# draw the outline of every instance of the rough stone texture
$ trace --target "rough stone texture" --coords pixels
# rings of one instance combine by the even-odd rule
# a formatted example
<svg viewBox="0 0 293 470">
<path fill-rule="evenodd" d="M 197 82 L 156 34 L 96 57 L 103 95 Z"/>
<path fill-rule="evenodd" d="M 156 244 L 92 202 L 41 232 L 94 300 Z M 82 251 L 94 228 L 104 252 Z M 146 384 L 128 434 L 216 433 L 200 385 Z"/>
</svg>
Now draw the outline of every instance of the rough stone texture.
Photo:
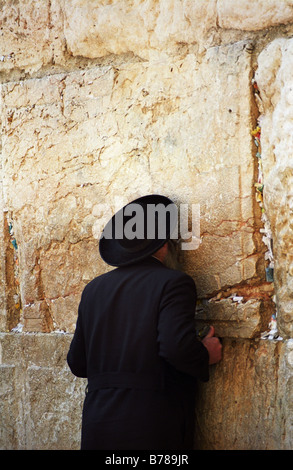
<svg viewBox="0 0 293 470">
<path fill-rule="evenodd" d="M 221 337 L 246 338 L 252 338 L 259 337 L 260 331 L 266 330 L 270 321 L 271 315 L 275 313 L 274 307 L 271 303 L 256 299 L 250 299 L 246 301 L 239 300 L 239 301 L 233 299 L 242 298 L 239 296 L 233 296 L 229 299 L 212 300 L 200 300 L 196 316 L 198 327 L 203 324 L 210 323 L 214 326 L 218 336 Z"/>
<path fill-rule="evenodd" d="M 293 23 L 292 0 L 260 0 L 256 3 L 252 1 L 210 0 L 126 0 L 110 1 L 98 0 L 94 2 L 90 0 L 44 0 L 37 2 L 33 0 L 2 0 L 0 4 L 0 71 L 13 77 L 20 72 L 25 78 L 28 74 L 43 73 L 42 69 L 47 67 L 69 69 L 72 63 L 77 67 L 86 65 L 80 61 L 82 57 L 92 59 L 131 54 L 145 60 L 156 60 L 183 52 L 189 47 L 194 47 L 199 56 L 210 47 L 223 41 L 227 44 L 231 42 L 249 37 L 245 33 L 259 31 L 278 25 L 289 25 Z"/>
<path fill-rule="evenodd" d="M 182 251 L 183 268 L 196 280 L 199 298 L 196 315 L 199 323 L 212 323 L 223 340 L 224 361 L 211 369 L 210 383 L 200 386 L 201 405 L 196 415 L 200 434 L 195 446 L 206 449 L 292 449 L 292 309 L 291 174 L 290 151 L 291 147 L 292 41 L 293 28 L 292 1 L 261 1 L 197 0 L 99 1 L 81 0 L 10 0 L 0 3 L 1 138 L 0 195 L 0 280 L 1 404 L 0 449 L 75 449 L 79 447 L 81 411 L 85 382 L 73 378 L 66 365 L 66 355 L 71 337 L 74 328 L 81 291 L 88 281 L 109 268 L 99 259 L 97 239 L 104 222 L 127 201 L 145 193 L 163 192 L 179 203 L 200 208 L 199 249 Z M 251 132 L 257 123 L 256 98 L 259 107 L 264 188 L 264 203 L 261 211 L 262 195 L 254 193 L 259 168 Z M 271 229 L 274 249 L 274 283 L 266 281 L 267 252 L 266 231 Z M 258 339 L 269 328 L 276 305 L 276 300 L 279 342 Z M 252 81 L 255 66 L 260 95 L 253 95 Z M 190 211 L 188 231 L 192 224 Z"/>
<path fill-rule="evenodd" d="M 181 2 L 177 0 L 159 1 L 152 0 L 147 2 L 122 0 L 117 2 L 97 2 L 94 8 L 91 3 L 83 0 L 76 0 L 72 2 L 66 2 L 64 6 L 65 23 L 64 32 L 68 49 L 74 56 L 101 57 L 110 54 L 132 53 L 143 59 L 149 60 L 168 55 L 177 47 L 178 43 L 184 44 L 197 43 L 207 34 L 210 29 L 216 27 L 216 0 L 195 2 L 189 0 Z"/>
<path fill-rule="evenodd" d="M 198 397 L 198 405 L 196 409 L 197 435 L 196 448 L 214 450 L 292 450 L 293 437 L 292 400 L 293 395 L 292 340 L 284 341 L 268 341 L 230 340 L 226 339 L 224 343 L 224 353 L 222 362 L 216 366 L 211 366 L 211 376 L 209 382 L 201 385 Z"/>
<path fill-rule="evenodd" d="M 66 449 L 70 450 L 79 449 L 80 443 L 80 435 L 81 413 L 86 383 L 83 379 L 74 378 L 66 365 L 66 356 L 72 336 L 56 333 L 42 334 L 0 333 L 0 362 L 1 384 L 0 388 L 1 406 L 0 449 L 14 450 L 59 450 Z"/>
<path fill-rule="evenodd" d="M 293 21 L 293 0 L 259 0 L 256 2 L 252 0 L 237 0 L 233 1 L 229 0 L 219 0 L 217 4 L 219 19 L 219 23 L 220 27 L 225 28 L 237 29 L 250 31 L 259 30 L 281 24 L 286 24 Z"/>
<path fill-rule="evenodd" d="M 257 4 L 252 0 L 247 1 L 215 0 L 166 0 L 134 1 L 122 0 L 115 2 L 96 2 L 95 6 L 86 0 L 75 0 L 70 2 L 65 2 L 64 9 L 64 33 L 68 50 L 75 56 L 83 56 L 93 58 L 100 57 L 110 54 L 132 53 L 146 60 L 154 60 L 160 57 L 174 53 L 179 45 L 196 44 L 199 52 L 212 45 L 216 39 L 218 26 L 224 29 L 239 29 L 243 31 L 255 31 L 281 24 L 293 23 L 293 0 L 258 0 Z"/>
<path fill-rule="evenodd" d="M 251 154 L 250 59 L 245 42 L 229 46 L 211 48 L 200 64 L 193 53 L 184 57 L 150 64 L 135 61 L 118 67 L 104 66 L 82 71 L 2 84 L 3 148 L 3 191 L 6 210 L 12 221 L 19 252 L 19 276 L 24 324 L 27 331 L 50 331 L 55 328 L 73 332 L 79 297 L 85 283 L 105 269 L 98 257 L 96 237 L 100 204 L 109 204 L 112 209 L 117 199 L 128 201 L 135 196 L 153 192 L 165 193 L 179 203 L 200 204 L 200 231 L 202 242 L 199 249 L 185 255 L 186 269 L 196 280 L 200 297 L 210 295 L 226 287 L 256 278 L 260 275 L 259 263 L 262 257 L 254 210 L 254 200 L 251 193 L 254 182 L 254 160 Z M 238 96 L 238 88 L 243 90 L 242 100 Z M 190 180 L 186 186 L 186 173 Z"/>
<path fill-rule="evenodd" d="M 64 37 L 62 31 L 62 17 L 61 6 L 62 2 L 56 1 L 43 0 L 38 2 L 31 0 L 4 0 L 0 2 L 0 71 L 4 71 L 11 70 L 15 68 L 23 68 L 25 72 L 33 73 L 49 63 L 61 61 L 64 53 Z"/>
<path fill-rule="evenodd" d="M 263 170 L 265 183 L 264 190 L 264 203 L 269 219 L 274 240 L 275 273 L 276 297 L 278 309 L 278 320 L 281 334 L 286 337 L 293 337 L 293 299 L 292 295 L 293 277 L 292 212 L 293 181 L 292 176 L 292 153 L 293 81 L 292 77 L 293 67 L 293 43 L 291 39 L 280 38 L 272 42 L 259 56 L 256 78 L 260 92 L 260 99 L 259 103 L 261 114 L 259 121 L 261 126 L 261 139 Z"/>
</svg>

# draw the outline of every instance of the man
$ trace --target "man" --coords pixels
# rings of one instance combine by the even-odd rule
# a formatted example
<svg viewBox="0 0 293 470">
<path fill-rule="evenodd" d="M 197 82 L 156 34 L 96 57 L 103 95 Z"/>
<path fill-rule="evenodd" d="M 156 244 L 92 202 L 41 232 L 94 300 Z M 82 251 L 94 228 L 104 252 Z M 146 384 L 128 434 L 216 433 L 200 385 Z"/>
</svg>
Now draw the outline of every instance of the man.
<svg viewBox="0 0 293 470">
<path fill-rule="evenodd" d="M 77 377 L 88 377 L 88 386 L 83 409 L 81 449 L 127 450 L 192 450 L 194 426 L 194 400 L 196 380 L 208 381 L 209 376 L 209 365 L 221 360 L 221 345 L 212 326 L 206 338 L 201 341 L 196 337 L 194 321 L 196 301 L 196 289 L 193 279 L 177 269 L 171 269 L 164 264 L 170 264 L 174 246 L 170 239 L 176 225 L 176 206 L 171 200 L 163 196 L 151 195 L 140 198 L 118 211 L 105 227 L 99 245 L 101 257 L 115 269 L 96 278 L 87 285 L 82 295 L 75 332 L 67 358 L 70 369 Z M 136 217 L 132 215 L 137 208 Z M 153 208 L 153 213 L 147 211 Z"/>
</svg>

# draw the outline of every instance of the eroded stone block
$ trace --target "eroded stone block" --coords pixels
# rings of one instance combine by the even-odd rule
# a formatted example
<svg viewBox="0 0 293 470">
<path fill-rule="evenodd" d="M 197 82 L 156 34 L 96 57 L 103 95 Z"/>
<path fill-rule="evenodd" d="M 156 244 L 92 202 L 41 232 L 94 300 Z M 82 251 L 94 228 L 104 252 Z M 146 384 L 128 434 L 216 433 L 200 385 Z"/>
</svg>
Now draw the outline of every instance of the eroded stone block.
<svg viewBox="0 0 293 470">
<path fill-rule="evenodd" d="M 154 60 L 169 55 L 181 45 L 190 44 L 201 41 L 202 37 L 211 29 L 216 27 L 216 0 L 205 1 L 201 0 L 196 2 L 190 1 L 185 2 L 169 0 L 165 1 L 131 2 L 124 0 L 108 3 L 98 1 L 93 3 L 83 0 L 76 0 L 64 3 L 64 33 L 68 49 L 75 56 L 81 56 L 93 58 L 106 56 L 110 54 L 122 54 L 131 53 L 148 60 Z"/>
<path fill-rule="evenodd" d="M 259 120 L 261 128 L 261 155 L 264 177 L 264 205 L 271 227 L 273 239 L 275 266 L 274 278 L 276 289 L 276 298 L 278 310 L 278 322 L 281 334 L 287 337 L 292 337 L 293 331 L 292 276 L 292 216 L 292 198 L 293 184 L 292 171 L 293 167 L 291 155 L 292 143 L 292 127 L 293 105 L 292 96 L 293 82 L 292 78 L 293 64 L 293 44 L 292 39 L 279 38 L 269 44 L 259 56 L 257 73 L 255 77 L 260 91 L 259 105 L 261 114 Z"/>
<path fill-rule="evenodd" d="M 281 2 L 278 0 L 258 0 L 257 4 L 252 0 L 245 1 L 237 0 L 232 2 L 229 0 L 218 0 L 217 5 L 217 9 L 219 21 L 219 26 L 223 28 L 234 29 L 238 29 L 244 31 L 256 31 L 282 24 L 293 23 L 293 14 L 292 10 L 293 4 L 292 0 L 285 0 Z"/>
<path fill-rule="evenodd" d="M 9 0 L 1 2 L 0 15 L 0 70 L 5 72 L 15 69 L 22 69 L 26 72 L 33 73 L 54 60 L 54 55 L 57 60 L 64 54 L 63 33 L 62 35 L 63 21 L 60 6 L 57 1 L 44 0 L 37 2 L 30 0 Z"/>
<path fill-rule="evenodd" d="M 196 320 L 198 325 L 209 323 L 215 327 L 215 333 L 218 337 L 231 338 L 252 338 L 259 337 L 264 330 L 267 329 L 272 312 L 270 304 L 257 299 L 253 299 L 243 302 L 243 298 L 235 295 L 231 298 L 218 300 L 206 300 L 199 303 L 196 315 Z"/>
<path fill-rule="evenodd" d="M 211 366 L 210 382 L 200 385 L 196 413 L 197 431 L 196 436 L 196 448 L 210 450 L 288 450 L 292 449 L 293 436 L 292 431 L 292 414 L 288 409 L 287 399 L 291 403 L 289 396 L 292 391 L 292 379 L 293 369 L 288 363 L 292 348 L 292 339 L 286 342 L 262 340 L 258 341 L 224 339 L 223 344 L 223 361 L 215 366 Z"/>
<path fill-rule="evenodd" d="M 173 198 L 178 204 L 199 204 L 202 243 L 198 251 L 185 253 L 185 264 L 198 285 L 200 296 L 255 276 L 258 257 L 256 252 L 253 202 L 251 188 L 254 182 L 254 163 L 251 155 L 250 116 L 250 58 L 244 42 L 230 46 L 211 48 L 200 64 L 194 54 L 153 63 L 139 62 L 123 64 L 117 68 L 110 66 L 97 67 L 87 70 L 2 85 L 2 108 L 4 117 L 3 158 L 5 203 L 12 216 L 19 250 L 21 296 L 26 329 L 48 331 L 59 329 L 73 332 L 79 296 L 85 284 L 107 268 L 99 259 L 96 226 L 101 213 L 101 205 L 108 205 L 111 213 L 115 210 L 116 199 L 126 202 L 137 196 L 153 192 L 161 192 Z M 243 91 L 239 101 L 238 88 Z"/>
<path fill-rule="evenodd" d="M 63 334 L 46 334 L 0 333 L 0 340 L 1 361 L 0 362 L 1 404 L 0 448 L 10 450 L 78 450 L 80 446 L 80 437 L 81 415 L 86 381 L 73 376 L 66 363 L 66 358 L 72 336 Z"/>
<path fill-rule="evenodd" d="M 14 387 L 16 382 L 15 377 L 15 365 L 0 364 L 0 374 L 1 378 L 0 383 L 0 404 L 1 423 L 0 430 L 0 450 L 8 450 L 12 448 L 17 448 L 18 443 L 15 435 L 16 433 L 16 424 L 19 420 L 18 411 L 18 403 L 14 391 Z"/>
</svg>

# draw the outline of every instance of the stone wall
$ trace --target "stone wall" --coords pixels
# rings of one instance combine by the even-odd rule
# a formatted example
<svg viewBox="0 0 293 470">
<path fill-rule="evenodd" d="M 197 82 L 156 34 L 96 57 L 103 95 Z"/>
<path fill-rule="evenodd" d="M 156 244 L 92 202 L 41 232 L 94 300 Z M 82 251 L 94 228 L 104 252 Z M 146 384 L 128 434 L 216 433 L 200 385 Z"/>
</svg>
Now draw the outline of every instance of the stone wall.
<svg viewBox="0 0 293 470">
<path fill-rule="evenodd" d="M 74 378 L 66 366 L 66 355 L 75 325 L 80 294 L 88 281 L 109 269 L 99 257 L 97 238 L 103 222 L 127 201 L 147 193 L 162 193 L 191 208 L 194 203 L 200 208 L 200 242 L 198 250 L 182 250 L 182 266 L 196 281 L 199 297 L 196 315 L 199 323 L 212 323 L 223 340 L 224 361 L 211 369 L 211 382 L 200 386 L 196 420 L 198 429 L 196 447 L 208 449 L 290 449 L 293 445 L 292 425 L 293 369 L 292 351 L 293 323 L 291 212 L 292 170 L 291 156 L 292 70 L 293 1 L 194 0 L 105 1 L 75 0 L 9 1 L 1 2 L 0 66 L 1 76 L 1 229 L 0 337 L 1 409 L 0 444 L 1 449 L 76 449 L 79 445 L 80 419 L 85 382 Z"/>
</svg>

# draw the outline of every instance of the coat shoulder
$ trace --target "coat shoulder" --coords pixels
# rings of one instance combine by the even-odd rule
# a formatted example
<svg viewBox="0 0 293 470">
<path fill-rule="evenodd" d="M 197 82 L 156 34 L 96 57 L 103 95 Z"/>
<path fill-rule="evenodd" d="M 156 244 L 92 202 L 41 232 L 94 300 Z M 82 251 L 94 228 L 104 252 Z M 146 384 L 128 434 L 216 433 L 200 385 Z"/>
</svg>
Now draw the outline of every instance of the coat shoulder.
<svg viewBox="0 0 293 470">
<path fill-rule="evenodd" d="M 98 276 L 88 283 L 83 291 L 83 295 L 108 285 L 116 285 L 124 281 L 131 283 L 135 281 L 136 285 L 141 284 L 148 283 L 148 285 L 166 286 L 166 284 L 174 285 L 179 284 L 187 284 L 194 288 L 195 288 L 195 283 L 192 277 L 186 273 L 182 271 L 168 268 L 160 262 L 152 260 L 145 260 L 144 262 L 127 266 L 128 267 L 116 268 Z"/>
</svg>

